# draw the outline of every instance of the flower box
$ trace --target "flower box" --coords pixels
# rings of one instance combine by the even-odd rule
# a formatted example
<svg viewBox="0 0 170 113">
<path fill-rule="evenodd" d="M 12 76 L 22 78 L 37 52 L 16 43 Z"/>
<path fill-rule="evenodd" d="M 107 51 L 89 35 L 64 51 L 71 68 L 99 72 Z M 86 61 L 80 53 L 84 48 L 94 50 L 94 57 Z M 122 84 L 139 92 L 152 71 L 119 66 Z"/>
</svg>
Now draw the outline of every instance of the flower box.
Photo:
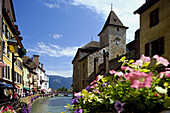
<svg viewBox="0 0 170 113">
<path fill-rule="evenodd" d="M 80 92 L 74 94 L 75 97 L 72 102 L 75 105 L 68 105 L 66 106 L 75 112 L 73 113 L 86 113 L 90 112 L 105 113 L 113 113 L 111 112 L 103 112 L 104 108 L 107 111 L 114 111 L 120 113 L 120 112 L 127 113 L 145 113 L 149 112 L 154 113 L 165 113 L 169 112 L 170 106 L 170 68 L 167 67 L 169 64 L 168 60 L 165 59 L 156 55 L 152 57 L 157 60 L 155 64 L 149 62 L 151 61 L 150 57 L 145 57 L 147 56 L 142 55 L 140 59 L 135 61 L 133 60 L 127 60 L 126 57 L 123 57 L 118 61 L 123 63 L 122 64 L 120 71 L 110 70 L 110 76 L 98 75 L 96 79 L 88 86 Z M 161 65 L 163 66 L 163 70 L 160 71 L 157 67 Z"/>
</svg>

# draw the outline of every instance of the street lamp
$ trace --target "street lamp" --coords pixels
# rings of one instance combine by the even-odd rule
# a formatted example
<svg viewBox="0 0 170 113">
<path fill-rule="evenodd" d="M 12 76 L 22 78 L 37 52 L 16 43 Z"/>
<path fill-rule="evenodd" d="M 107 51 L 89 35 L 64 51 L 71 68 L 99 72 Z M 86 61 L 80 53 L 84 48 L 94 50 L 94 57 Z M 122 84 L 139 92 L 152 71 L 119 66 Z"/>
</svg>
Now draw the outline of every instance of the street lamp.
<svg viewBox="0 0 170 113">
<path fill-rule="evenodd" d="M 7 43 L 9 46 L 9 48 L 12 53 L 12 78 L 13 92 L 13 101 L 15 101 L 14 94 L 14 85 L 15 87 L 14 80 L 14 54 L 18 45 L 18 42 L 17 41 L 12 39 L 8 39 Z"/>
</svg>

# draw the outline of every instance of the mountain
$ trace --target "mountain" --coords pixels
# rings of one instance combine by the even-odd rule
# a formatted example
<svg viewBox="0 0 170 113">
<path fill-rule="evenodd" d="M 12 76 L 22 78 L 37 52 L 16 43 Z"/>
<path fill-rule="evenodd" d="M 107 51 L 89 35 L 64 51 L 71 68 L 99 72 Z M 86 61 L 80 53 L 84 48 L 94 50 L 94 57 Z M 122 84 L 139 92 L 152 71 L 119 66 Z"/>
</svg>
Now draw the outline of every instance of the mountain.
<svg viewBox="0 0 170 113">
<path fill-rule="evenodd" d="M 47 75 L 49 78 L 49 87 L 52 89 L 56 89 L 64 87 L 63 86 L 67 88 L 67 89 L 71 89 L 72 81 L 73 80 L 72 77 L 69 77 L 65 78 L 67 77 L 63 77 L 56 75 Z"/>
</svg>

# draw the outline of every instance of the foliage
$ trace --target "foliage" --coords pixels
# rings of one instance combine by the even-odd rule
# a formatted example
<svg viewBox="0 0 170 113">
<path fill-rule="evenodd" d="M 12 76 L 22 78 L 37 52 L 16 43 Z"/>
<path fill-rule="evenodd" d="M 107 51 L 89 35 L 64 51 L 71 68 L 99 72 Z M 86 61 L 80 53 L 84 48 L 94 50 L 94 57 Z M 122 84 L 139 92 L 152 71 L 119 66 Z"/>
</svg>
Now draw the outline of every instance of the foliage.
<svg viewBox="0 0 170 113">
<path fill-rule="evenodd" d="M 94 112 L 111 111 L 111 112 L 115 111 L 120 112 L 138 112 L 136 113 L 142 112 L 140 113 L 149 112 L 158 112 L 163 110 L 164 109 L 170 109 L 170 90 L 169 92 L 170 86 L 170 68 L 166 68 L 169 64 L 168 60 L 165 59 L 156 55 L 152 58 L 156 60 L 155 64 L 150 63 L 151 61 L 150 57 L 145 57 L 143 54 L 140 59 L 135 62 L 133 61 L 135 60 L 126 60 L 126 57 L 123 57 L 118 61 L 123 63 L 122 64 L 120 71 L 111 70 L 109 71 L 111 75 L 109 76 L 104 76 L 98 75 L 96 80 L 95 80 L 88 86 L 80 92 L 74 94 L 75 98 L 72 101 L 73 105 L 67 105 L 68 108 L 76 113 L 80 113 L 84 112 L 85 113 Z M 159 71 L 157 67 L 161 65 L 164 67 L 164 71 Z"/>
<path fill-rule="evenodd" d="M 21 98 L 20 101 L 20 107 L 22 107 L 18 110 L 22 113 L 31 113 L 31 103 L 36 99 L 40 97 L 40 95 L 38 94 L 34 95 L 28 96 L 25 98 Z"/>
<path fill-rule="evenodd" d="M 63 91 L 64 92 L 69 90 L 63 86 L 62 88 L 58 88 L 57 91 Z"/>
</svg>

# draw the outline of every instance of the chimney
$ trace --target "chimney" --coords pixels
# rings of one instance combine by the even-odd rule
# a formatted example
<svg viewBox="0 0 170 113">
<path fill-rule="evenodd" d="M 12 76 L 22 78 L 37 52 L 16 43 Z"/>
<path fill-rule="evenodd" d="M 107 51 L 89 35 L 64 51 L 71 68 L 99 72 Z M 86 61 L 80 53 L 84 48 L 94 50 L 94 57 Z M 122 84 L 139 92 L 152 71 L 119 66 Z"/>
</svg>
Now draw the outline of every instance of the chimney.
<svg viewBox="0 0 170 113">
<path fill-rule="evenodd" d="M 41 68 L 43 69 L 43 64 L 41 64 Z"/>
<path fill-rule="evenodd" d="M 107 73 L 109 70 L 109 53 L 108 52 L 104 52 L 104 56 L 103 54 L 104 60 L 104 73 Z"/>
<path fill-rule="evenodd" d="M 135 36 L 135 58 L 138 59 L 140 58 L 140 29 L 138 29 L 137 31 L 136 29 Z"/>
<path fill-rule="evenodd" d="M 94 60 L 94 74 L 96 75 L 98 72 L 98 60 L 97 56 Z"/>
<path fill-rule="evenodd" d="M 39 55 L 33 55 L 33 60 L 39 67 Z"/>
</svg>

